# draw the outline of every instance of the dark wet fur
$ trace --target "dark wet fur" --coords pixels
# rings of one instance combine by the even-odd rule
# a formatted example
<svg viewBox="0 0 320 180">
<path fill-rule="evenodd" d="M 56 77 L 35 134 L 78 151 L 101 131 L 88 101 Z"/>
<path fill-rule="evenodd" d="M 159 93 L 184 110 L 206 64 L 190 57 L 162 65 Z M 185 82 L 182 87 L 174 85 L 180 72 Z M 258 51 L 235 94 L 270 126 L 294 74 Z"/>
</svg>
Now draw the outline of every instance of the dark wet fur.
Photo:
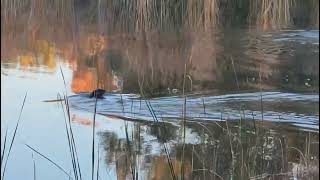
<svg viewBox="0 0 320 180">
<path fill-rule="evenodd" d="M 103 96 L 105 92 L 105 90 L 101 89 L 97 89 L 92 92 L 91 93 L 89 97 L 91 98 L 96 97 L 100 99 L 101 99 L 105 98 Z"/>
</svg>

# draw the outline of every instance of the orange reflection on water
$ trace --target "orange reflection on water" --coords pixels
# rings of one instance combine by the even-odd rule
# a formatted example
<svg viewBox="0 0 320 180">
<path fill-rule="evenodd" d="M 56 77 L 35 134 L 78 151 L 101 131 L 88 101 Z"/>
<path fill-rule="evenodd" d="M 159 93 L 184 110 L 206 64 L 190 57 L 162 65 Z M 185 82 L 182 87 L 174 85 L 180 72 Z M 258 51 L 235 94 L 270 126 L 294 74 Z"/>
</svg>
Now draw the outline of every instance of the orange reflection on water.
<svg viewBox="0 0 320 180">
<path fill-rule="evenodd" d="M 85 126 L 92 126 L 93 124 L 93 120 L 85 118 L 83 118 L 79 117 L 74 114 L 72 115 L 72 119 L 71 119 L 73 123 L 77 123 Z M 100 124 L 96 122 L 95 124 L 97 128 L 99 125 Z"/>
<path fill-rule="evenodd" d="M 46 65 L 49 70 L 54 71 L 55 71 L 56 67 L 56 59 L 55 61 L 56 55 L 56 51 L 54 47 L 52 46 L 50 46 L 49 42 L 44 40 L 37 40 L 35 46 L 35 50 L 40 53 L 43 57 L 43 64 Z"/>
<path fill-rule="evenodd" d="M 163 156 L 158 156 L 160 157 L 154 157 L 152 160 L 152 164 L 149 171 L 146 175 L 147 179 L 154 180 L 159 180 L 172 179 L 172 174 L 169 167 L 167 157 Z M 122 180 L 131 179 L 130 168 L 128 165 L 128 160 L 125 154 L 118 154 L 119 156 L 116 161 L 116 166 L 117 178 L 118 180 Z M 175 159 L 171 159 L 172 166 L 174 173 L 175 177 L 179 177 L 180 174 L 181 176 L 181 164 L 180 160 Z M 191 165 L 190 161 L 185 161 L 184 164 L 184 179 L 187 180 L 191 180 Z"/>
<path fill-rule="evenodd" d="M 89 71 L 91 70 L 82 71 L 84 70 L 80 70 L 78 71 L 74 71 L 72 81 L 71 88 L 74 93 L 88 92 L 92 91 L 97 88 L 97 74 L 93 70 Z"/>
<path fill-rule="evenodd" d="M 19 60 L 21 68 L 24 69 L 28 69 L 26 68 L 31 67 L 36 63 L 34 57 L 30 55 L 23 55 L 21 56 L 20 56 Z"/>
<path fill-rule="evenodd" d="M 21 69 L 26 70 L 31 67 L 39 67 L 39 65 L 46 66 L 47 70 L 50 72 L 54 72 L 56 69 L 56 52 L 55 47 L 54 47 L 48 43 L 50 42 L 43 40 L 37 40 L 34 45 L 33 52 L 22 53 L 22 55 L 18 56 L 18 61 L 21 68 Z"/>
<path fill-rule="evenodd" d="M 154 159 L 154 163 L 152 163 L 152 170 L 149 172 L 151 173 L 149 179 L 153 180 L 157 180 L 170 179 L 172 178 L 172 173 L 171 175 L 170 169 L 168 165 L 168 160 L 166 159 L 167 157 L 162 156 Z M 190 180 L 191 178 L 191 165 L 189 161 L 185 161 L 184 168 L 184 179 L 186 180 Z M 174 172 L 176 177 L 179 175 L 181 175 L 181 162 L 178 160 L 172 160 L 172 164 Z"/>
</svg>

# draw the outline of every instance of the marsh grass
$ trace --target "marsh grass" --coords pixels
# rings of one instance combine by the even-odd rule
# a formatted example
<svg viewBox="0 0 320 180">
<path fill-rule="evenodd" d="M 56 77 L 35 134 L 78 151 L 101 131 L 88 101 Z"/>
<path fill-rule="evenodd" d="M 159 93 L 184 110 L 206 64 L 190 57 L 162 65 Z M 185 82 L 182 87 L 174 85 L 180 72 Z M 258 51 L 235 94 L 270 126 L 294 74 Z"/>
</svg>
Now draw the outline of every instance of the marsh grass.
<svg viewBox="0 0 320 180">
<path fill-rule="evenodd" d="M 186 121 L 187 101 L 187 97 L 185 95 L 185 86 L 186 82 L 187 68 L 187 64 L 185 64 L 184 71 L 183 85 L 182 90 L 183 91 L 182 94 L 184 100 L 182 114 L 182 129 L 183 133 L 182 152 L 181 165 L 181 179 L 183 180 L 184 178 L 185 166 L 184 168 L 185 162 L 184 163 L 185 157 L 185 147 L 186 129 Z"/>
<path fill-rule="evenodd" d="M 262 90 L 261 66 L 259 72 L 260 94 L 260 101 L 262 120 L 258 122 L 252 113 L 252 126 L 248 129 L 253 131 L 254 135 L 249 137 L 242 129 L 247 127 L 244 115 L 240 105 L 239 112 L 241 118 L 237 124 L 229 120 L 227 112 L 226 119 L 221 116 L 222 123 L 214 122 L 208 123 L 187 121 L 187 110 L 186 79 L 189 78 L 192 87 L 192 79 L 187 70 L 187 62 L 184 66 L 182 89 L 183 102 L 181 125 L 179 129 L 182 134 L 182 143 L 176 145 L 181 153 L 174 154 L 170 150 L 175 147 L 161 141 L 172 180 L 185 179 L 188 173 L 186 166 L 191 157 L 191 178 L 208 179 L 224 179 L 230 177 L 236 179 L 288 178 L 293 176 L 306 177 L 314 176 L 309 170 L 320 163 L 313 161 L 312 140 L 310 136 L 306 138 L 304 152 L 301 148 L 290 146 L 284 137 L 277 137 L 270 133 L 264 123 L 264 114 Z M 63 0 L 52 1 L 48 0 L 41 1 L 37 0 L 1 0 L 1 21 L 8 29 L 1 28 L 1 33 L 6 32 L 16 31 L 19 23 L 15 24 L 20 16 L 27 14 L 28 19 L 27 23 L 31 26 L 31 34 L 36 33 L 40 23 L 52 14 L 62 24 L 69 24 L 72 28 L 74 37 L 80 25 L 79 19 L 86 17 L 87 24 L 97 25 L 100 34 L 117 30 L 132 32 L 143 32 L 144 41 L 148 38 L 148 32 L 178 30 L 185 28 L 202 29 L 209 30 L 219 26 L 220 17 L 223 12 L 220 6 L 221 0 L 184 0 L 180 1 L 166 0 L 137 0 L 133 1 L 127 0 L 98 0 L 90 2 L 86 12 L 80 12 L 80 8 L 74 0 L 67 1 Z M 250 1 L 249 22 L 265 29 L 282 28 L 292 26 L 292 9 L 295 4 L 295 0 L 267 0 L 255 1 Z M 30 145 L 25 145 L 31 150 L 45 159 L 66 174 L 71 179 L 82 180 L 82 172 L 80 166 L 76 143 L 71 122 L 70 105 L 66 88 L 66 82 L 61 67 L 60 68 L 65 88 L 63 96 L 58 95 L 64 115 L 64 122 L 71 162 L 73 176 L 66 172 L 62 167 Z M 126 155 L 132 179 L 138 180 L 139 173 L 140 137 L 140 125 L 137 131 L 137 135 L 132 134 L 130 138 L 128 122 L 125 122 L 126 148 Z M 26 93 L 12 139 L 9 139 L 9 129 L 5 131 L 1 154 L 1 179 L 5 179 L 6 168 L 16 136 L 27 94 Z M 144 101 L 154 122 L 158 127 L 162 126 L 167 131 L 167 124 L 156 113 L 156 108 L 152 104 L 145 92 L 145 87 L 150 86 L 143 75 L 139 74 L 138 81 L 141 96 L 140 105 Z M 96 119 L 98 98 L 95 98 L 92 132 L 91 169 L 91 179 L 99 179 L 99 170 L 100 158 L 99 147 L 96 155 Z M 186 144 L 186 130 L 192 122 L 202 137 L 200 145 Z M 300 159 L 298 171 L 295 175 L 289 167 L 288 157 L 292 152 L 296 152 Z M 155 80 L 153 52 L 152 48 L 147 47 L 149 55 L 151 80 Z M 281 162 L 271 162 L 265 159 L 270 156 L 267 151 L 274 152 L 279 149 L 278 157 Z M 234 76 L 238 90 L 240 90 L 235 65 L 231 57 Z M 315 24 L 319 27 L 319 8 L 314 9 Z M 203 114 L 206 118 L 208 108 L 205 104 L 205 97 L 202 97 Z M 180 172 L 175 168 L 174 159 L 180 159 Z M 227 167 L 221 167 L 219 161 L 226 161 Z M 33 158 L 34 172 L 34 179 L 36 179 L 36 169 L 35 162 Z M 124 102 L 121 94 L 122 111 L 124 114 Z M 318 1 L 313 1 L 315 7 L 320 7 Z M 216 138 L 217 132 L 221 133 L 220 139 Z M 269 164 L 276 166 L 270 171 Z M 225 173 L 223 168 L 228 169 L 229 173 Z M 232 159 L 222 159 L 228 156 Z M 278 146 L 267 149 L 272 145 Z"/>
<path fill-rule="evenodd" d="M 1 171 L 2 169 L 2 165 L 5 151 L 7 142 L 8 130 L 8 128 L 6 128 L 4 136 L 4 138 L 3 142 L 1 137 L 1 145 L 3 145 L 1 153 Z M 2 138 L 2 135 L 1 136 Z"/>
<path fill-rule="evenodd" d="M 5 155 L 6 149 L 6 144 L 8 128 L 6 131 L 4 139 L 3 150 L 1 155 L 1 179 L 5 179 L 5 174 L 7 165 L 10 155 L 12 148 L 13 147 L 17 132 L 21 118 L 22 113 L 24 108 L 26 99 L 27 97 L 27 93 L 26 93 L 23 100 L 23 103 L 22 103 L 19 115 L 18 120 L 15 127 L 12 138 L 11 137 L 10 145 L 8 150 L 7 155 Z M 3 166 L 2 165 L 4 161 L 4 166 Z M 2 166 L 3 168 L 2 170 Z"/>
<path fill-rule="evenodd" d="M 170 157 L 170 152 L 168 148 L 166 143 L 165 142 L 161 142 L 162 145 L 164 149 L 166 157 L 169 167 L 171 175 L 172 180 L 177 180 L 176 174 L 174 168 L 171 156 Z M 153 121 L 159 124 L 164 125 L 165 128 L 165 123 L 163 121 L 159 121 L 151 104 L 149 100 L 144 97 L 144 94 L 143 89 L 140 85 L 140 91 L 141 90 L 140 94 L 143 98 L 147 106 L 150 113 L 153 118 Z M 140 84 L 140 80 L 139 83 Z"/>
<path fill-rule="evenodd" d="M 96 95 L 95 98 L 94 113 L 93 121 L 92 132 L 92 158 L 91 156 L 92 160 L 92 180 L 94 180 L 94 172 L 95 168 L 94 170 L 95 164 L 95 141 L 96 129 L 95 131 L 96 125 L 96 119 L 97 105 L 98 99 Z M 98 173 L 97 175 L 98 178 Z M 98 170 L 96 171 L 98 172 Z"/>
<path fill-rule="evenodd" d="M 190 149 L 193 155 L 192 160 L 193 167 L 197 164 L 203 169 L 211 170 L 211 172 L 215 172 L 219 176 L 226 178 L 254 179 L 267 178 L 284 178 L 297 177 L 295 176 L 306 178 L 317 177 L 317 173 L 313 169 L 318 166 L 316 158 L 312 162 L 313 166 L 308 166 L 306 162 L 308 158 L 306 158 L 308 150 L 304 153 L 298 148 L 288 146 L 288 142 L 283 140 L 287 139 L 280 136 L 275 136 L 268 131 L 267 127 L 262 127 L 259 137 L 255 135 L 251 135 L 242 141 L 239 140 L 240 136 L 238 132 L 234 133 L 237 128 L 235 123 L 231 121 L 232 127 L 228 120 L 225 121 L 225 126 L 227 130 L 226 134 L 225 141 L 218 143 L 217 157 L 220 161 L 224 159 L 222 152 L 229 148 L 231 157 L 228 169 L 232 172 L 227 176 L 222 174 L 223 170 L 218 167 L 214 167 L 214 163 L 207 161 L 203 164 L 203 158 L 208 157 L 210 151 L 206 154 L 201 150 L 204 146 L 209 150 L 208 144 L 198 145 L 197 149 L 193 145 Z M 302 161 L 298 164 L 299 169 L 294 173 L 290 167 L 292 162 L 288 161 L 290 154 L 295 153 L 294 151 L 298 152 L 298 155 Z M 264 159 L 268 157 L 273 153 L 274 153 L 271 157 L 276 158 L 271 161 Z M 193 177 L 199 178 L 200 172 L 194 172 Z M 309 139 L 305 144 L 306 146 L 310 145 Z M 219 138 L 212 136 L 215 140 L 221 140 Z M 255 166 L 257 160 L 259 167 Z M 201 177 L 202 178 L 207 174 L 202 174 Z M 205 126 L 211 127 L 212 125 L 207 125 Z M 241 149 L 243 149 L 243 154 L 241 153 Z M 252 144 L 248 143 L 252 140 Z M 270 162 L 269 166 L 266 162 Z M 261 145 L 264 149 L 260 148 Z M 211 153 L 216 150 L 212 150 Z M 200 153 L 194 153 L 198 151 Z M 273 171 L 272 168 L 276 168 Z M 310 141 L 317 140 L 314 139 Z M 256 140 L 253 138 L 256 137 Z M 227 144 L 220 144 L 225 143 Z"/>
<path fill-rule="evenodd" d="M 115 0 L 95 0 L 87 2 L 72 0 L 65 1 L 63 0 L 45 0 L 41 1 L 37 0 L 1 0 L 1 22 L 6 28 L 1 27 L 1 32 L 11 33 L 16 32 L 21 25 L 19 21 L 22 17 L 26 17 L 22 20 L 30 26 L 28 29 L 34 36 L 43 24 L 48 23 L 67 24 L 68 26 L 66 30 L 71 28 L 74 32 L 72 36 L 76 36 L 78 30 L 81 25 L 79 23 L 83 23 L 82 25 L 95 25 L 100 34 L 119 32 L 137 32 L 174 31 L 178 31 L 186 29 L 197 30 L 212 30 L 217 28 L 221 28 L 222 24 L 220 21 L 225 19 L 224 15 L 234 11 L 238 8 L 242 8 L 247 13 L 241 12 L 242 16 L 246 17 L 244 21 L 249 26 L 253 25 L 263 29 L 277 29 L 290 27 L 294 24 L 293 17 L 301 15 L 293 9 L 298 8 L 296 4 L 296 0 L 259 0 L 261 1 L 251 0 L 231 1 L 227 3 L 221 0 L 125 0 L 121 1 Z M 311 12 L 309 25 L 319 27 L 319 4 L 317 0 L 312 0 L 310 4 Z M 236 18 L 237 14 L 226 20 L 227 21 Z"/>
<path fill-rule="evenodd" d="M 72 167 L 73 171 L 74 179 L 82 179 L 78 156 L 77 149 L 76 151 L 76 146 L 75 142 L 72 128 L 71 123 L 70 109 L 67 96 L 65 95 L 63 99 L 62 99 L 60 95 L 58 95 L 58 99 L 62 100 L 60 101 L 64 116 L 64 119 L 65 129 L 67 137 L 69 150 L 71 158 Z M 66 115 L 67 113 L 67 117 Z"/>
<path fill-rule="evenodd" d="M 252 118 L 249 122 L 244 115 L 243 110 L 239 109 L 242 123 L 235 124 L 231 120 L 220 118 L 226 124 L 224 125 L 217 122 L 211 123 L 206 123 L 187 121 L 186 118 L 186 111 L 187 104 L 186 97 L 184 97 L 185 100 L 183 104 L 182 113 L 184 118 L 180 119 L 182 124 L 179 129 L 182 133 L 182 141 L 177 149 L 179 149 L 181 154 L 176 154 L 175 156 L 180 158 L 180 171 L 176 171 L 174 167 L 174 159 L 171 158 L 172 155 L 168 149 L 176 149 L 174 145 L 169 148 L 167 144 L 163 143 L 165 154 L 171 174 L 171 178 L 183 179 L 190 177 L 186 174 L 190 173 L 183 168 L 190 157 L 192 166 L 191 175 L 192 178 L 197 177 L 201 179 L 205 179 L 209 178 L 216 179 L 223 179 L 227 177 L 246 179 L 277 178 L 282 177 L 292 177 L 294 176 L 289 168 L 288 155 L 289 154 L 287 144 L 281 137 L 274 137 L 264 125 L 263 119 L 257 122 L 253 113 Z M 229 150 L 231 157 L 229 175 L 221 174 L 221 170 L 217 162 L 221 161 L 222 142 L 215 146 L 213 150 L 209 148 L 208 142 L 204 140 L 200 147 L 200 151 L 195 149 L 194 144 L 190 149 L 190 145 L 185 143 L 185 131 L 192 122 L 200 126 L 201 134 L 209 135 L 210 138 L 214 138 L 215 130 L 206 127 L 216 125 L 222 132 L 223 136 L 227 137 L 228 146 L 224 146 L 222 147 Z M 163 127 L 167 125 L 156 114 L 157 109 L 151 103 L 147 98 L 143 96 L 143 77 L 139 80 L 141 100 L 144 100 L 150 113 L 153 118 L 154 122 L 164 124 Z M 265 164 L 270 155 L 268 151 L 273 151 L 279 148 L 280 156 L 279 169 L 270 170 L 270 165 Z M 277 146 L 273 149 L 268 149 L 267 147 L 272 145 L 270 138 L 276 138 L 272 141 L 278 141 Z M 203 96 L 202 101 L 204 116 L 206 116 L 206 110 L 205 99 Z M 261 113 L 263 117 L 263 100 L 262 95 L 260 92 Z M 211 156 L 212 162 L 205 159 L 213 151 L 215 156 Z M 196 161 L 201 161 L 201 168 L 195 168 Z M 247 131 L 253 132 L 253 136 L 248 137 Z M 237 76 L 235 69 L 234 62 L 232 61 L 235 76 Z M 278 166 L 278 162 L 275 159 L 274 166 Z M 190 154 L 186 155 L 186 151 L 190 151 L 192 149 Z M 300 153 L 301 158 L 303 159 L 303 153 Z M 134 143 L 133 138 L 130 143 Z M 262 93 L 262 88 L 259 89 Z M 199 172 L 202 175 L 199 177 Z M 250 125 L 248 128 L 248 122 Z M 127 135 L 127 140 L 129 139 Z"/>
<path fill-rule="evenodd" d="M 315 0 L 312 0 L 312 8 L 313 6 L 312 11 L 311 20 L 312 18 L 311 22 L 313 22 L 314 26 L 317 28 L 319 28 L 319 1 Z"/>
<path fill-rule="evenodd" d="M 32 153 L 33 167 L 33 179 L 36 180 L 37 179 L 36 170 L 36 164 L 33 153 Z"/>
<path fill-rule="evenodd" d="M 251 7 L 249 18 L 254 19 L 255 19 L 256 23 L 257 26 L 262 28 L 265 29 L 277 29 L 285 27 L 290 27 L 292 24 L 292 10 L 295 4 L 295 0 L 280 0 L 282 1 L 274 0 L 262 0 L 260 1 L 250 1 L 250 9 Z"/>
<path fill-rule="evenodd" d="M 27 144 L 25 144 L 26 146 L 27 147 L 34 152 L 39 155 L 46 160 L 56 167 L 62 172 L 70 178 L 73 179 L 66 170 L 59 165 L 54 161 L 49 158 L 48 156 L 43 154 L 36 149 Z"/>
<path fill-rule="evenodd" d="M 60 72 L 63 80 L 65 91 L 64 98 L 60 98 L 62 97 L 58 94 L 58 98 L 60 101 L 61 106 L 63 111 L 64 117 L 65 128 L 68 142 L 69 150 L 71 157 L 73 171 L 74 179 L 77 180 L 82 180 L 81 170 L 79 161 L 78 154 L 75 142 L 74 135 L 71 123 L 71 119 L 70 106 L 67 93 L 67 88 L 65 78 L 61 66 L 60 68 Z"/>
<path fill-rule="evenodd" d="M 306 138 L 304 147 L 297 147 L 293 146 L 288 143 L 287 137 L 276 135 L 270 131 L 268 126 L 262 121 L 256 121 L 254 114 L 251 121 L 243 120 L 242 127 L 248 131 L 252 131 L 253 135 L 239 131 L 239 123 L 229 120 L 228 113 L 221 112 L 221 122 L 197 122 L 181 119 L 184 124 L 178 128 L 182 131 L 192 127 L 202 137 L 201 144 L 187 144 L 185 140 L 185 134 L 183 134 L 183 141 L 178 144 L 168 146 L 167 142 L 162 144 L 172 179 L 226 179 L 230 178 L 239 179 L 271 179 L 299 177 L 300 178 L 310 178 L 317 177 L 317 173 L 314 167 L 318 167 L 318 159 L 314 157 L 313 143 L 318 141 L 309 134 Z M 65 117 L 65 126 L 70 153 L 72 161 L 73 175 L 69 173 L 57 163 L 46 155 L 30 145 L 25 145 L 33 152 L 45 159 L 71 179 L 81 179 L 79 160 L 76 150 L 76 146 L 70 120 L 67 116 L 70 111 L 70 105 L 66 96 L 63 97 L 64 101 L 60 101 L 64 111 Z M 143 155 L 140 150 L 140 128 L 134 128 L 135 131 L 130 136 L 128 123 L 125 122 L 125 131 L 126 135 L 125 140 L 126 148 L 125 152 L 127 157 L 130 174 L 131 179 L 138 179 L 139 175 L 139 155 Z M 156 108 L 151 104 L 150 100 L 143 98 L 146 103 L 155 123 L 163 126 L 165 131 L 167 131 L 167 124 L 160 118 L 156 114 Z M 99 172 L 100 156 L 99 145 L 98 147 L 97 162 L 93 161 L 95 165 L 92 170 L 95 174 L 93 179 L 100 179 Z M 292 163 L 288 160 L 291 153 L 297 154 L 299 161 L 295 169 L 290 167 Z M 180 160 L 180 171 L 176 171 L 175 160 L 172 156 Z M 201 101 L 205 114 L 205 101 L 203 96 Z M 36 178 L 36 170 L 35 161 L 33 158 L 34 170 L 34 178 Z M 227 166 L 222 169 L 220 162 L 225 161 Z M 186 168 L 188 162 L 191 162 L 191 169 Z M 271 157 L 276 159 L 270 161 L 265 159 Z M 175 155 L 171 150 L 174 149 L 178 150 Z M 226 175 L 225 169 L 230 170 Z M 123 98 L 120 103 L 124 104 Z M 92 152 L 96 152 L 93 148 Z M 57 97 L 63 99 L 59 96 Z"/>
</svg>

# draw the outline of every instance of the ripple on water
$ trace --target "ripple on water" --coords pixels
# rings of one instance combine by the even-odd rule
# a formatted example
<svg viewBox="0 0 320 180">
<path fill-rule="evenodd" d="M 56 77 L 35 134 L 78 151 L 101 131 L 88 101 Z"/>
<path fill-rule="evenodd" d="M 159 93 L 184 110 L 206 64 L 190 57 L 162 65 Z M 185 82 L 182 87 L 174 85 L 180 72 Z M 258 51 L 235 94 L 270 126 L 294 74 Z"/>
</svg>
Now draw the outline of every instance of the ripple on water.
<svg viewBox="0 0 320 180">
<path fill-rule="evenodd" d="M 257 120 L 261 119 L 272 122 L 288 123 L 303 129 L 310 129 L 319 130 L 319 109 L 318 111 L 319 98 L 319 94 L 301 94 L 293 93 L 271 92 L 253 93 L 232 94 L 216 96 L 204 96 L 205 108 L 203 106 L 203 101 L 202 97 L 191 96 L 187 98 L 186 115 L 187 119 L 191 120 L 208 121 L 217 121 L 226 119 L 233 120 L 237 120 L 244 116 L 245 118 L 252 119 L 253 117 Z M 140 100 L 138 95 L 130 94 L 123 94 L 121 99 L 120 94 L 107 94 L 104 99 L 99 99 L 97 105 L 97 113 L 104 115 L 114 115 L 131 119 L 150 121 L 154 119 L 150 111 L 151 106 L 153 112 L 157 118 L 161 118 L 165 120 L 171 119 L 182 119 L 182 114 L 184 99 L 178 96 L 157 98 L 148 100 L 148 104 L 145 100 Z M 76 95 L 69 98 L 72 108 L 90 112 L 94 112 L 95 100 L 82 95 Z M 241 107 L 241 114 L 238 112 Z M 261 104 L 261 97 L 262 99 L 262 107 Z M 263 117 L 262 111 L 263 108 Z"/>
</svg>

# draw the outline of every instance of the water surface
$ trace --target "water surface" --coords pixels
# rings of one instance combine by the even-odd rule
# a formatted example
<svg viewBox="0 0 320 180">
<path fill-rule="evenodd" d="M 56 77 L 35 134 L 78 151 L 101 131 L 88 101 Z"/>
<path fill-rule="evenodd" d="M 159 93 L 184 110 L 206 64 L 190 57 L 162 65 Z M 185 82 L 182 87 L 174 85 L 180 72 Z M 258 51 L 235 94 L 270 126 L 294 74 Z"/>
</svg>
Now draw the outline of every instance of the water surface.
<svg viewBox="0 0 320 180">
<path fill-rule="evenodd" d="M 283 172 L 293 172 L 292 176 L 297 177 L 294 167 L 311 169 L 313 179 L 318 177 L 318 172 L 313 169 L 318 166 L 319 151 L 319 31 L 303 27 L 280 30 L 262 30 L 257 27 L 228 27 L 196 31 L 188 30 L 156 32 L 150 31 L 111 33 L 101 32 L 103 23 L 98 26 L 82 26 L 74 32 L 72 23 L 65 22 L 65 26 L 58 28 L 48 28 L 40 18 L 29 21 L 42 22 L 43 27 L 30 24 L 29 28 L 14 33 L 2 31 L 1 50 L 1 130 L 9 129 L 9 137 L 13 137 L 13 130 L 18 118 L 23 98 L 27 91 L 27 97 L 17 134 L 5 174 L 6 179 L 33 179 L 33 159 L 36 165 L 36 175 L 38 179 L 68 179 L 66 175 L 47 161 L 24 145 L 28 144 L 49 157 L 68 171 L 73 171 L 64 121 L 64 113 L 60 102 L 44 102 L 48 100 L 56 100 L 58 94 L 67 94 L 70 105 L 70 117 L 79 159 L 83 179 L 91 179 L 92 130 L 95 108 L 95 100 L 86 95 L 98 87 L 107 91 L 103 99 L 98 99 L 96 113 L 96 160 L 99 153 L 99 175 L 101 179 L 132 179 L 132 164 L 134 164 L 139 179 L 171 179 L 171 173 L 168 163 L 168 153 L 175 173 L 179 177 L 184 158 L 185 179 L 226 179 L 271 174 L 277 174 L 275 178 L 282 178 Z M 307 164 L 301 155 L 300 151 L 308 158 Z M 71 31 L 63 31 L 71 27 Z"/>
</svg>

